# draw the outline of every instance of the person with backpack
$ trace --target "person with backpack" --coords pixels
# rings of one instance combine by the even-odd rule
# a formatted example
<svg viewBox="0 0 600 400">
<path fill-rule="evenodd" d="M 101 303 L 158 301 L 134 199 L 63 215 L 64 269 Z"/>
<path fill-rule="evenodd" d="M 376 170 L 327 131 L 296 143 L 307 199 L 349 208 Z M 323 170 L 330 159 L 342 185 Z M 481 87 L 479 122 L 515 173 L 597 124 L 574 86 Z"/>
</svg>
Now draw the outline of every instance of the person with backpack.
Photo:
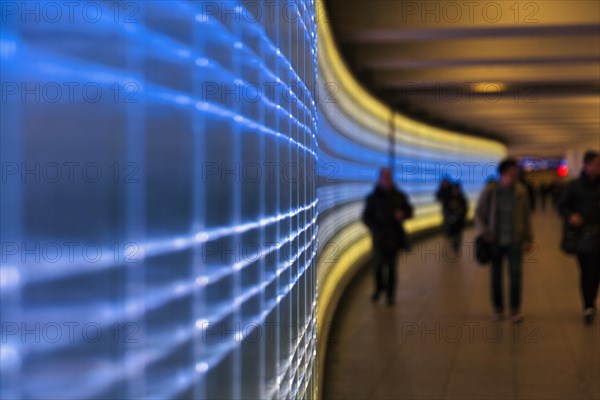
<svg viewBox="0 0 600 400">
<path fill-rule="evenodd" d="M 459 251 L 462 241 L 462 232 L 464 228 L 468 208 L 466 199 L 459 182 L 452 183 L 445 178 L 436 194 L 436 198 L 441 202 L 442 206 L 444 231 L 446 235 L 450 240 L 451 244 L 455 251 Z"/>
</svg>

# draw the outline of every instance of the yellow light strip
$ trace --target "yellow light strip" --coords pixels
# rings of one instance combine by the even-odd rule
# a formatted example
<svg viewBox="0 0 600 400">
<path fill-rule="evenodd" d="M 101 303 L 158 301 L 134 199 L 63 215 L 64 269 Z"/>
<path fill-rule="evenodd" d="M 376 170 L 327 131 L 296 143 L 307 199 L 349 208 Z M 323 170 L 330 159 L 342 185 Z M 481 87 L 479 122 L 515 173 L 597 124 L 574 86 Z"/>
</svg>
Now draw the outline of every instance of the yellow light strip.
<svg viewBox="0 0 600 400">
<path fill-rule="evenodd" d="M 317 18 L 319 58 L 319 68 L 323 78 L 327 81 L 333 81 L 341 86 L 339 93 L 347 93 L 350 102 L 358 105 L 363 110 L 354 110 L 348 114 L 360 121 L 366 126 L 373 126 L 373 117 L 386 124 L 390 117 L 392 110 L 367 92 L 356 80 L 345 64 L 337 48 L 328 24 L 328 19 L 323 0 L 317 0 L 316 4 Z M 399 139 L 407 135 L 422 139 L 424 139 L 423 146 L 432 142 L 439 145 L 452 146 L 451 148 L 457 152 L 477 150 L 478 154 L 495 155 L 500 158 L 506 154 L 506 148 L 503 144 L 490 140 L 468 136 L 462 134 L 433 127 L 417 121 L 395 112 L 394 117 L 396 123 L 397 135 Z M 341 96 L 340 105 L 348 106 L 348 101 Z M 383 135 L 387 133 L 380 128 L 373 131 Z"/>
<path fill-rule="evenodd" d="M 353 274 L 352 268 L 358 268 L 358 260 L 369 252 L 371 247 L 371 241 L 367 234 L 351 246 L 345 250 L 332 270 L 332 275 L 327 278 L 324 282 L 319 282 L 319 290 L 317 298 L 317 377 L 318 381 L 316 387 L 315 398 L 319 398 L 319 394 L 318 390 L 323 388 L 323 384 L 322 379 L 324 375 L 325 360 L 327 345 L 327 339 L 325 334 L 329 330 L 323 328 L 329 326 L 334 313 L 337 302 L 350 278 Z M 345 277 L 346 283 L 342 284 Z"/>
<path fill-rule="evenodd" d="M 322 331 L 321 322 L 325 323 L 325 316 L 329 309 L 328 305 L 336 292 L 340 293 L 339 283 L 343 277 L 349 278 L 347 274 L 349 269 L 356 264 L 359 259 L 371 250 L 371 241 L 369 236 L 365 234 L 362 238 L 355 242 L 341 254 L 338 261 L 330 271 L 325 281 L 319 283 L 318 310 L 318 326 L 317 331 L 319 336 Z"/>
</svg>

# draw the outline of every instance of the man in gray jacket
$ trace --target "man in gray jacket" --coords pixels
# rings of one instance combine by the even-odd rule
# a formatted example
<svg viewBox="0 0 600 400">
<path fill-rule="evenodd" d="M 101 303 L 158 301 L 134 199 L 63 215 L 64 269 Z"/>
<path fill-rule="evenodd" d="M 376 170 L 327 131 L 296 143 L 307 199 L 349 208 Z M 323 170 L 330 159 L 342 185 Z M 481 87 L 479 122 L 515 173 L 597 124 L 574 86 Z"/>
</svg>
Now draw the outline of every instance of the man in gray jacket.
<svg viewBox="0 0 600 400">
<path fill-rule="evenodd" d="M 521 303 L 522 281 L 522 257 L 523 251 L 527 252 L 531 249 L 533 237 L 530 219 L 530 202 L 527 189 L 518 180 L 518 170 L 516 161 L 512 159 L 505 159 L 498 165 L 499 180 L 488 183 L 480 195 L 475 214 L 475 221 L 480 234 L 483 234 L 484 239 L 492 244 L 491 287 L 492 302 L 494 309 L 494 318 L 500 321 L 503 317 L 504 309 L 502 279 L 502 268 L 504 256 L 508 259 L 510 282 L 510 308 L 512 323 L 518 323 L 523 319 L 520 311 Z"/>
</svg>

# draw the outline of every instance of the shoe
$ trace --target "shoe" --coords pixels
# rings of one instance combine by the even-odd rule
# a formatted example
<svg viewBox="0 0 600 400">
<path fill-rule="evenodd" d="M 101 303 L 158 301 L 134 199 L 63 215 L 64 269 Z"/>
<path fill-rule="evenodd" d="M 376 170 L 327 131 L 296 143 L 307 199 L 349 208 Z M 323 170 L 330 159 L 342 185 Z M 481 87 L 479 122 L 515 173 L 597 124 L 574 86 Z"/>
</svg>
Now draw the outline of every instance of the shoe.
<svg viewBox="0 0 600 400">
<path fill-rule="evenodd" d="M 499 322 L 503 320 L 504 316 L 502 312 L 495 312 L 493 315 L 493 321 L 495 322 Z"/>
<path fill-rule="evenodd" d="M 511 315 L 511 321 L 513 324 L 517 324 L 523 321 L 523 315 L 519 312 L 512 312 Z"/>
<path fill-rule="evenodd" d="M 588 325 L 592 324 L 594 317 L 595 313 L 595 309 L 593 308 L 586 308 L 584 312 L 584 322 L 587 326 Z"/>
</svg>

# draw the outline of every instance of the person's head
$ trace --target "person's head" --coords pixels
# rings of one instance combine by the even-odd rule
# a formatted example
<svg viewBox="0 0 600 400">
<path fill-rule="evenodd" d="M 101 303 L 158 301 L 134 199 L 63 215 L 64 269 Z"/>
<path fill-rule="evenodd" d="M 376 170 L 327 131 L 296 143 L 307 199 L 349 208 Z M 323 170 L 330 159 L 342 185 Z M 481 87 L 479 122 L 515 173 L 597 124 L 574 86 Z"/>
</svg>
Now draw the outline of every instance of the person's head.
<svg viewBox="0 0 600 400">
<path fill-rule="evenodd" d="M 518 169 L 516 159 L 508 158 L 501 161 L 498 167 L 499 178 L 501 185 L 506 186 L 512 186 L 516 181 L 518 177 Z"/>
<path fill-rule="evenodd" d="M 583 168 L 586 175 L 595 180 L 600 177 L 600 153 L 596 151 L 587 151 L 584 156 L 583 162 L 584 164 Z"/>
<path fill-rule="evenodd" d="M 393 186 L 393 179 L 392 172 L 391 168 L 387 167 L 380 169 L 380 172 L 378 180 L 378 186 L 379 186 L 385 190 L 390 190 Z"/>
</svg>

